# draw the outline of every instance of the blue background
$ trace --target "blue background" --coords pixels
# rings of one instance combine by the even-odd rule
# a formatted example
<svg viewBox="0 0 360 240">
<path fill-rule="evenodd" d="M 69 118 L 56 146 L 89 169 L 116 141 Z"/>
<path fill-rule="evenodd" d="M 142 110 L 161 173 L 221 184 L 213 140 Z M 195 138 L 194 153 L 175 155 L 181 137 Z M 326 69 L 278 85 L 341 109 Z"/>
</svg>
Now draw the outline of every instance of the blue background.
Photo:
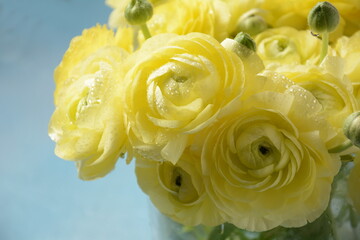
<svg viewBox="0 0 360 240">
<path fill-rule="evenodd" d="M 54 146 L 47 134 L 48 121 L 54 109 L 53 100 L 53 93 L 55 86 L 53 80 L 53 70 L 60 62 L 72 38 L 81 34 L 82 30 L 100 23 L 105 24 L 111 11 L 102 0 L 0 0 L 0 155 L 0 240 L 116 240 L 132 239 L 137 240 L 150 240 L 149 202 L 136 183 L 133 164 L 127 165 L 122 161 L 118 162 L 116 169 L 103 179 L 87 182 L 78 179 L 74 164 L 57 158 L 54 154 Z"/>
</svg>

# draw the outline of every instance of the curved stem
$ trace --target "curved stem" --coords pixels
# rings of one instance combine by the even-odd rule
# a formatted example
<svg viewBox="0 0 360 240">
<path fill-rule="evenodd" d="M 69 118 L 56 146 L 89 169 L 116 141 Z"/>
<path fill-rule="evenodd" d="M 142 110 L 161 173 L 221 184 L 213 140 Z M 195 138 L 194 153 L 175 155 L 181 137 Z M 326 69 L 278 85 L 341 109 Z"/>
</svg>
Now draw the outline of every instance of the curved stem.
<svg viewBox="0 0 360 240">
<path fill-rule="evenodd" d="M 322 46 L 320 58 L 320 64 L 323 61 L 327 54 L 328 50 L 329 38 L 329 34 L 328 32 L 324 32 L 322 35 Z"/>
<path fill-rule="evenodd" d="M 142 25 L 141 23 L 140 28 L 146 40 L 147 39 L 151 37 L 151 35 L 146 23 L 143 24 Z"/>
<path fill-rule="evenodd" d="M 329 153 L 339 153 L 346 150 L 354 145 L 352 143 L 350 140 L 348 140 L 346 141 L 340 145 L 337 146 L 328 150 Z"/>
</svg>

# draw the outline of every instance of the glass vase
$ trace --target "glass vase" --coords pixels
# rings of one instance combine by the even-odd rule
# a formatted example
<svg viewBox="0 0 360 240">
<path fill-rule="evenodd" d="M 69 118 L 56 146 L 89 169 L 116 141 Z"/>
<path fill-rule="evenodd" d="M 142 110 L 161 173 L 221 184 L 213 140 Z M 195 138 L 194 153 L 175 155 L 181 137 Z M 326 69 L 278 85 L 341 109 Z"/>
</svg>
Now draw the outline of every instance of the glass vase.
<svg viewBox="0 0 360 240">
<path fill-rule="evenodd" d="M 360 240 L 360 216 L 353 208 L 348 197 L 347 190 L 347 183 L 348 175 L 352 167 L 352 163 L 348 163 L 343 165 L 339 173 L 333 182 L 331 199 L 327 210 L 316 220 L 302 227 L 296 228 L 289 228 L 279 227 L 263 232 L 251 232 L 238 228 L 232 224 L 226 223 L 215 227 L 201 226 L 190 227 L 184 226 L 176 222 L 165 216 L 152 207 L 151 214 L 153 234 L 153 240 Z"/>
</svg>

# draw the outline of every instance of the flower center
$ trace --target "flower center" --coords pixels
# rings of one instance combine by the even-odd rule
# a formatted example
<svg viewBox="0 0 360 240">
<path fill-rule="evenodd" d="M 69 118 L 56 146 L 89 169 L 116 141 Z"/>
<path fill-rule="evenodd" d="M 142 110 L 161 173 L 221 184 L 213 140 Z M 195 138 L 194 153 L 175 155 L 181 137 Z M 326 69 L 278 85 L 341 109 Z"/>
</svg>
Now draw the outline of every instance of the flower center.
<svg viewBox="0 0 360 240">
<path fill-rule="evenodd" d="M 180 167 L 172 164 L 168 162 L 165 162 L 160 165 L 159 171 L 160 179 L 164 187 L 179 201 L 183 203 L 190 203 L 198 199 L 199 197 L 198 193 L 193 184 L 191 175 L 184 170 Z"/>
<path fill-rule="evenodd" d="M 265 53 L 265 57 L 268 58 L 282 58 L 286 56 L 290 56 L 294 54 L 296 54 L 296 48 L 295 44 L 291 40 L 286 38 L 282 36 L 274 36 L 273 38 L 265 40 L 263 43 L 260 44 L 263 45 L 258 47 L 260 48 L 264 48 Z"/>
<path fill-rule="evenodd" d="M 300 82 L 300 86 L 304 87 L 306 90 L 310 91 L 313 95 L 319 102 L 322 106 L 325 111 L 329 112 L 334 111 L 338 112 L 342 110 L 346 105 L 341 95 L 332 87 L 326 84 L 322 83 L 321 84 L 322 79 L 318 79 L 319 83 L 310 82 L 306 82 L 302 84 Z"/>
<path fill-rule="evenodd" d="M 179 176 L 176 177 L 175 181 L 175 185 L 179 187 L 181 187 L 182 182 L 182 178 L 180 174 Z"/>
<path fill-rule="evenodd" d="M 184 175 L 184 173 L 181 168 L 175 167 L 174 167 L 172 171 L 171 187 L 170 188 L 174 191 L 178 193 L 179 193 L 180 189 L 182 185 L 182 175 Z"/>
<path fill-rule="evenodd" d="M 261 145 L 259 145 L 258 149 L 260 153 L 264 156 L 266 156 L 270 154 L 270 149 L 268 147 Z"/>
<path fill-rule="evenodd" d="M 270 140 L 266 137 L 260 137 L 260 138 L 256 140 L 250 144 L 250 153 L 251 153 L 249 157 L 243 159 L 243 164 L 249 168 L 252 169 L 257 169 L 265 167 L 271 164 L 275 164 L 278 160 L 280 156 L 278 151 L 272 144 Z"/>
<path fill-rule="evenodd" d="M 287 48 L 288 44 L 288 40 L 284 39 L 279 39 L 277 42 L 277 48 L 279 52 L 281 52 L 285 50 Z"/>
<path fill-rule="evenodd" d="M 185 76 L 179 76 L 175 75 L 171 78 L 174 80 L 179 83 L 183 83 L 187 81 L 189 79 Z"/>
<path fill-rule="evenodd" d="M 243 131 L 240 131 L 236 139 L 236 152 L 237 156 L 236 158 L 238 162 L 237 164 L 239 168 L 251 175 L 257 178 L 262 178 L 271 175 L 275 170 L 277 165 L 281 159 L 280 145 L 283 140 L 283 135 L 278 130 L 275 126 L 265 123 L 258 123 L 251 126 L 246 127 Z"/>
</svg>

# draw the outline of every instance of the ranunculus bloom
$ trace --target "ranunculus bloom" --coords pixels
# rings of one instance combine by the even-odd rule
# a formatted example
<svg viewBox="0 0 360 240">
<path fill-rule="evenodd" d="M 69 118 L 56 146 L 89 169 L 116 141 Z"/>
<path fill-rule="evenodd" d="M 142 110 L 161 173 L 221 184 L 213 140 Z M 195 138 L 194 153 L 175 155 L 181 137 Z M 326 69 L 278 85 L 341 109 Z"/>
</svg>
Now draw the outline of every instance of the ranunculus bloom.
<svg viewBox="0 0 360 240">
<path fill-rule="evenodd" d="M 225 220 L 234 224 L 238 227 L 252 231 L 265 231 L 280 225 L 286 227 L 299 227 L 318 218 L 327 207 L 329 201 L 332 181 L 340 166 L 340 161 L 337 156 L 328 154 L 325 142 L 335 134 L 321 115 L 321 106 L 311 94 L 304 89 L 295 85 L 279 74 L 267 74 L 268 79 L 264 83 L 264 88 L 260 89 L 247 99 L 239 103 L 238 112 L 225 117 L 204 131 L 208 130 L 202 150 L 202 169 L 204 176 L 205 186 L 209 195 L 221 212 Z"/>
<path fill-rule="evenodd" d="M 97 26 L 84 31 L 82 35 L 73 39 L 60 64 L 55 71 L 55 77 L 56 87 L 54 99 L 56 108 L 52 116 L 49 126 L 49 135 L 56 144 L 55 154 L 66 160 L 76 161 L 80 179 L 89 180 L 104 176 L 113 169 L 118 158 L 122 151 L 126 136 L 123 123 L 121 101 L 112 93 L 117 82 L 122 79 L 121 64 L 127 55 L 125 51 L 115 45 L 114 33 L 105 27 Z"/>
<path fill-rule="evenodd" d="M 283 65 L 277 68 L 276 71 L 286 76 L 300 86 L 312 93 L 322 106 L 323 112 L 329 122 L 336 130 L 338 134 L 326 145 L 331 148 L 339 145 L 348 139 L 343 135 L 343 124 L 348 115 L 358 110 L 359 107 L 356 99 L 353 94 L 353 90 L 350 80 L 344 75 L 343 66 L 343 61 L 338 57 L 327 57 L 320 67 L 313 65 Z"/>
<path fill-rule="evenodd" d="M 255 41 L 257 45 L 257 53 L 267 66 L 275 64 L 304 64 L 308 63 L 315 64 L 319 63 L 319 60 L 321 48 L 321 41 L 315 37 L 311 35 L 309 31 L 301 31 L 288 27 L 282 27 L 280 28 L 275 28 L 267 30 L 256 36 Z"/>
<path fill-rule="evenodd" d="M 141 188 L 150 198 L 159 211 L 176 221 L 188 226 L 194 226 L 200 224 L 204 224 L 208 226 L 214 226 L 223 223 L 223 220 L 220 216 L 219 212 L 210 199 L 206 192 L 203 181 L 200 166 L 200 155 L 187 149 L 175 165 L 169 162 L 160 162 L 141 158 L 137 158 L 136 163 L 136 172 L 138 183 Z"/>
<path fill-rule="evenodd" d="M 125 107 L 130 140 L 136 151 L 143 156 L 156 160 L 170 160 L 174 165 L 181 155 L 187 144 L 189 135 L 197 132 L 215 121 L 219 115 L 228 110 L 229 106 L 236 104 L 236 100 L 242 94 L 245 81 L 244 65 L 236 54 L 227 50 L 222 46 L 211 36 L 199 33 L 192 33 L 184 36 L 170 34 L 158 35 L 147 40 L 140 50 L 131 57 L 127 63 L 130 69 L 126 75 L 125 98 Z"/>
</svg>

